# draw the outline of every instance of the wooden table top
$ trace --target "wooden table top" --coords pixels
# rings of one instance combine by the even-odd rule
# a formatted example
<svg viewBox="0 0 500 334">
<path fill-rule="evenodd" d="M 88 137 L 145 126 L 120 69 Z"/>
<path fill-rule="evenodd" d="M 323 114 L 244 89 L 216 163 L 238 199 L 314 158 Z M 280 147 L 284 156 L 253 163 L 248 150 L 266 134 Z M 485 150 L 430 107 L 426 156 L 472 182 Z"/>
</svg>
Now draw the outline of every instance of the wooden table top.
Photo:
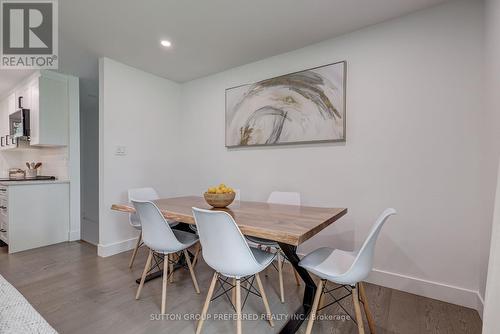
<svg viewBox="0 0 500 334">
<path fill-rule="evenodd" d="M 212 210 L 225 211 L 232 215 L 243 234 L 297 246 L 314 236 L 347 213 L 347 208 L 325 208 L 276 204 L 270 204 L 263 202 L 235 201 L 228 208 Z M 173 220 L 189 224 L 195 224 L 192 212 L 192 207 L 207 209 L 212 209 L 205 201 L 203 197 L 191 196 L 161 199 L 154 201 L 166 219 Z M 132 213 L 136 212 L 130 204 L 113 204 L 111 210 Z"/>
</svg>

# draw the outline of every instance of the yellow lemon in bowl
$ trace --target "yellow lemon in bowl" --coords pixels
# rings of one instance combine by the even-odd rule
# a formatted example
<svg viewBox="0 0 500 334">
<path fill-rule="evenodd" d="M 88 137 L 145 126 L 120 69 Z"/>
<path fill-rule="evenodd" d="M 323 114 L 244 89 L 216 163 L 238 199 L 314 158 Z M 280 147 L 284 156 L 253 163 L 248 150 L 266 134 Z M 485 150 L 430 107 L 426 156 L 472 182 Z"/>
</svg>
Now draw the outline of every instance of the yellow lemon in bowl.
<svg viewBox="0 0 500 334">
<path fill-rule="evenodd" d="M 217 186 L 209 187 L 207 191 L 207 193 L 212 194 L 229 194 L 234 193 L 234 190 L 232 188 L 227 186 L 223 183 L 222 183 Z"/>
</svg>

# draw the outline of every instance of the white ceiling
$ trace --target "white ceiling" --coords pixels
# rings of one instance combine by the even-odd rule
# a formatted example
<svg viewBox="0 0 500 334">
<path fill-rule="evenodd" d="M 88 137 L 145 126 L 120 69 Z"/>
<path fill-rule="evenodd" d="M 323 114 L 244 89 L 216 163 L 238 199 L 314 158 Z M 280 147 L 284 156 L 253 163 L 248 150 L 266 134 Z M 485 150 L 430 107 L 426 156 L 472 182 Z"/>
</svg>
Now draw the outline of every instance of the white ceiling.
<svg viewBox="0 0 500 334">
<path fill-rule="evenodd" d="M 152 0 L 148 1 L 126 0 L 59 0 L 60 18 L 60 68 L 62 72 L 74 74 L 84 78 L 97 78 L 97 57 L 106 56 L 141 69 L 178 82 L 183 82 L 299 48 L 440 3 L 446 0 L 214 0 L 207 1 L 191 0 Z M 0 93 L 26 73 L 15 74 L 0 70 Z M 167 50 L 158 44 L 161 39 L 172 40 L 173 47 Z"/>
</svg>

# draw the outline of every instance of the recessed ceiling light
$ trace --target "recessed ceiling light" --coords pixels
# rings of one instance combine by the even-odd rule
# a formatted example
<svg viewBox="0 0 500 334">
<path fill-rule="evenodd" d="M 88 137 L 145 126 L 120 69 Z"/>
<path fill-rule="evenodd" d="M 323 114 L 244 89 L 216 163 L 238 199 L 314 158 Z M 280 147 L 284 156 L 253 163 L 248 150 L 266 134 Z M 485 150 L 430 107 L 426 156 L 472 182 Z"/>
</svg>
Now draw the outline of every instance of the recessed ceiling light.
<svg viewBox="0 0 500 334">
<path fill-rule="evenodd" d="M 172 43 L 170 41 L 166 40 L 162 40 L 161 43 L 162 46 L 167 47 L 171 47 Z"/>
</svg>

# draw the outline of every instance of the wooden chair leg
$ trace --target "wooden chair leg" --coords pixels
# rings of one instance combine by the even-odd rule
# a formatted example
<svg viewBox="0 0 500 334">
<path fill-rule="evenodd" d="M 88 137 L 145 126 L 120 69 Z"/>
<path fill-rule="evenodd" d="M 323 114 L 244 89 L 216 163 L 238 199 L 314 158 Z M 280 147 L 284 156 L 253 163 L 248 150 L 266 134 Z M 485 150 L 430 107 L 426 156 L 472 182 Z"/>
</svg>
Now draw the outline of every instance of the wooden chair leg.
<svg viewBox="0 0 500 334">
<path fill-rule="evenodd" d="M 172 283 L 174 282 L 174 254 L 169 254 L 168 257 L 169 261 L 169 265 L 170 277 L 169 282 Z"/>
<path fill-rule="evenodd" d="M 234 277 L 232 281 L 233 286 L 232 290 L 231 299 L 232 304 L 235 305 L 236 303 L 236 280 Z"/>
<path fill-rule="evenodd" d="M 215 272 L 212 279 L 207 295 L 202 311 L 200 318 L 197 325 L 196 334 L 200 334 L 206 317 L 210 302 L 212 298 L 217 280 L 218 276 L 218 272 Z"/>
<path fill-rule="evenodd" d="M 281 303 L 285 303 L 284 294 L 283 274 L 282 270 L 283 264 L 283 260 L 282 256 L 279 251 L 277 254 L 278 262 L 278 267 L 279 281 L 280 293 L 280 297 Z"/>
<path fill-rule="evenodd" d="M 319 302 L 317 314 L 319 314 L 324 305 L 325 294 L 323 292 L 320 297 L 320 301 Z M 325 290 L 327 285 L 327 281 L 326 280 L 323 286 L 324 291 Z"/>
<path fill-rule="evenodd" d="M 186 259 L 191 276 L 194 287 L 197 294 L 200 294 L 200 292 L 198 284 L 194 270 L 188 253 L 187 250 L 184 250 L 184 254 Z"/>
<path fill-rule="evenodd" d="M 165 313 L 166 309 L 166 297 L 167 291 L 168 271 L 168 260 L 167 263 L 164 259 L 163 271 L 162 284 L 162 295 L 161 310 L 161 314 L 167 314 Z M 165 255 L 166 258 L 169 255 Z"/>
<path fill-rule="evenodd" d="M 263 287 L 260 277 L 260 276 L 258 273 L 255 275 L 260 294 L 261 294 L 263 302 L 265 307 L 268 320 L 272 328 L 273 326 L 274 328 L 274 322 L 273 324 L 272 316 L 268 301 L 267 296 Z"/>
<path fill-rule="evenodd" d="M 192 262 L 192 266 L 195 267 L 198 261 L 199 256 L 201 249 L 201 245 L 202 244 L 198 243 L 196 249 L 194 257 Z"/>
<path fill-rule="evenodd" d="M 376 328 L 374 319 L 370 310 L 366 293 L 364 285 L 361 281 L 358 285 L 359 287 L 359 293 L 360 297 L 363 302 L 363 305 L 365 313 L 368 323 L 370 331 L 371 334 L 375 334 L 376 332 Z"/>
<path fill-rule="evenodd" d="M 134 262 L 139 248 L 142 241 L 142 230 L 137 240 L 137 241 L 136 245 L 132 254 L 132 256 L 129 263 L 129 268 L 132 268 Z"/>
<path fill-rule="evenodd" d="M 149 250 L 149 254 L 146 262 L 138 289 L 136 295 L 136 299 L 139 299 L 144 283 L 148 271 L 149 271 L 153 255 L 153 251 L 151 250 Z"/>
<path fill-rule="evenodd" d="M 300 286 L 301 284 L 301 280 L 300 276 L 293 266 L 292 267 L 294 274 L 297 286 Z"/>
<path fill-rule="evenodd" d="M 353 303 L 354 305 L 356 319 L 358 327 L 358 333 L 360 334 L 364 334 L 364 324 L 360 306 L 359 299 L 358 291 L 357 287 L 353 287 L 352 290 Z"/>
<path fill-rule="evenodd" d="M 301 284 L 301 278 L 300 276 L 293 266 L 294 265 L 290 265 L 292 266 L 293 273 L 294 271 L 294 275 L 296 282 L 297 286 L 300 286 Z M 283 259 L 284 257 L 285 259 L 285 255 L 284 255 L 282 250 L 281 249 L 277 250 L 281 253 Z M 285 262 L 284 260 L 283 262 Z"/>
<path fill-rule="evenodd" d="M 319 301 L 323 292 L 324 280 L 320 280 L 319 284 L 318 284 L 312 308 L 310 314 L 306 330 L 306 334 L 310 334 L 312 331 L 313 325 L 316 317 Z"/>
<path fill-rule="evenodd" d="M 241 305 L 241 283 L 240 279 L 236 279 L 236 302 L 237 322 L 237 334 L 242 334 L 242 324 Z"/>
</svg>

